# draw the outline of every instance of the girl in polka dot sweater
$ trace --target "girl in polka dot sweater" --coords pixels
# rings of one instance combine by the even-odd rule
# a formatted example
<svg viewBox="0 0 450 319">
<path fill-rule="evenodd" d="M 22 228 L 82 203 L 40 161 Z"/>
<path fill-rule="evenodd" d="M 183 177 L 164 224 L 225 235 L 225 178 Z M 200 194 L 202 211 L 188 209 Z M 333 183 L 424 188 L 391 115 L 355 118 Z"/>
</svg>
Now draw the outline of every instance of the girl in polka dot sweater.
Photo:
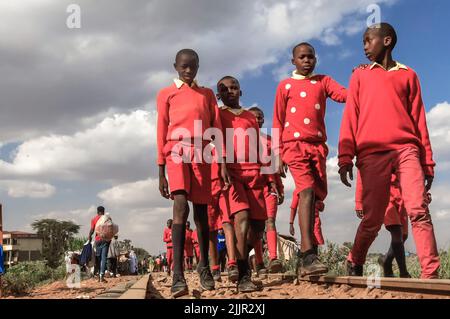
<svg viewBox="0 0 450 319">
<path fill-rule="evenodd" d="M 307 275 L 325 273 L 329 270 L 320 262 L 314 249 L 314 236 L 312 231 L 314 222 L 314 204 L 316 200 L 324 201 L 327 194 L 326 161 L 328 149 L 325 143 L 327 139 L 325 124 L 326 99 L 329 98 L 340 103 L 346 102 L 347 90 L 327 75 L 317 75 L 313 73 L 316 63 L 315 49 L 309 43 L 301 43 L 293 48 L 292 64 L 297 66 L 291 78 L 281 81 L 277 88 L 274 109 L 273 128 L 279 129 L 280 164 L 279 171 L 280 175 L 285 177 L 285 172 L 288 166 L 294 179 L 299 198 L 299 220 L 301 236 L 301 248 L 303 259 L 299 274 L 303 276 Z"/>
</svg>

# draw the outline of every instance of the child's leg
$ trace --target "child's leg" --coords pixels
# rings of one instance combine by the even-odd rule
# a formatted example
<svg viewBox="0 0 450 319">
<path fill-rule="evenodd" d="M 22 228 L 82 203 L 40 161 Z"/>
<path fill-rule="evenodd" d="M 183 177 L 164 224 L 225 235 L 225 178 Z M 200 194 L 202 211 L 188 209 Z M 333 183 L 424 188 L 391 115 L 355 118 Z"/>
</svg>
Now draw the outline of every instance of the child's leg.
<svg viewBox="0 0 450 319">
<path fill-rule="evenodd" d="M 228 257 L 228 264 L 236 264 L 237 257 L 236 256 L 236 240 L 233 226 L 229 223 L 228 222 L 224 222 L 223 224 L 223 228 L 226 242 L 226 249 Z"/>
<path fill-rule="evenodd" d="M 209 255 L 211 262 L 211 268 L 213 271 L 219 269 L 219 260 L 217 245 L 217 236 L 218 232 L 219 231 L 215 230 L 209 232 Z"/>
<path fill-rule="evenodd" d="M 307 189 L 299 192 L 299 205 L 298 209 L 299 223 L 301 235 L 301 252 L 303 253 L 309 251 L 313 248 L 314 242 L 313 238 L 314 216 L 314 204 L 315 202 L 314 197 L 314 193 L 312 189 Z"/>
<path fill-rule="evenodd" d="M 205 267 L 209 265 L 208 253 L 209 249 L 209 229 L 207 211 L 207 205 L 201 204 L 193 204 L 194 212 L 194 219 L 197 229 L 198 239 L 200 251 L 200 256 L 199 267 Z"/>
<path fill-rule="evenodd" d="M 277 253 L 277 231 L 275 223 L 275 218 L 273 217 L 269 217 L 266 222 L 266 226 L 267 232 L 266 230 L 267 241 L 267 245 L 268 247 L 270 260 L 274 260 L 278 258 Z"/>
<path fill-rule="evenodd" d="M 187 194 L 183 191 L 173 193 L 174 198 L 173 215 L 172 235 L 173 251 L 173 271 L 175 276 L 175 274 L 179 275 L 183 273 L 183 265 L 184 261 L 183 258 L 185 241 L 185 237 L 186 223 L 188 216 L 189 212 L 189 208 L 187 200 Z M 169 270 L 171 266 L 169 263 Z"/>
<path fill-rule="evenodd" d="M 385 227 L 391 234 L 391 245 L 387 256 L 386 257 L 386 262 L 390 263 L 391 269 L 392 271 L 392 263 L 394 257 L 397 262 L 397 266 L 398 265 L 401 277 L 402 277 L 408 274 L 406 265 L 404 245 L 402 230 L 402 225 L 391 225 Z M 389 260 L 387 259 L 389 255 Z"/>
<path fill-rule="evenodd" d="M 258 242 L 257 240 L 254 246 L 255 253 L 255 257 L 256 265 L 263 265 L 263 255 L 262 240 L 259 240 Z"/>
<path fill-rule="evenodd" d="M 398 174 L 402 195 L 405 207 L 411 222 L 413 235 L 416 244 L 417 252 L 421 266 L 421 278 L 426 279 L 437 278 L 440 265 L 439 255 L 437 249 L 433 226 L 427 203 L 425 196 L 424 175 L 420 162 L 419 150 L 415 148 L 408 148 L 399 152 L 398 159 Z"/>
<path fill-rule="evenodd" d="M 376 237 L 384 221 L 385 212 L 389 202 L 390 189 L 392 170 L 392 163 L 395 156 L 394 152 L 369 155 L 362 159 L 359 159 L 358 166 L 361 176 L 361 180 L 363 187 L 363 199 L 364 217 L 359 226 L 356 234 L 354 244 L 347 259 L 354 265 L 362 266 L 365 262 L 367 253 L 369 248 Z"/>
<path fill-rule="evenodd" d="M 237 259 L 239 274 L 239 279 L 243 277 L 247 273 L 248 265 L 247 239 L 249 227 L 249 211 L 244 210 L 234 214 L 234 227 L 236 239 L 236 247 Z"/>
</svg>

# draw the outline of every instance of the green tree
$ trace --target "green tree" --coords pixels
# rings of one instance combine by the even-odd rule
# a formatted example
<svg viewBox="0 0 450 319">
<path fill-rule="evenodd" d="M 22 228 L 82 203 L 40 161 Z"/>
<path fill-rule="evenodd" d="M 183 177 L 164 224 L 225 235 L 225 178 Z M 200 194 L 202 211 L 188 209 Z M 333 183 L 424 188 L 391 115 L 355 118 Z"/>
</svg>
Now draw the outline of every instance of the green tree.
<svg viewBox="0 0 450 319">
<path fill-rule="evenodd" d="M 76 238 L 71 238 L 69 241 L 68 249 L 71 251 L 80 251 L 83 249 L 84 245 L 88 240 L 88 238 L 86 237 L 74 237 Z"/>
<path fill-rule="evenodd" d="M 32 227 L 43 240 L 43 250 L 42 254 L 47 261 L 49 266 L 53 268 L 57 268 L 61 262 L 65 252 L 69 249 L 69 243 L 73 236 L 73 235 L 78 233 L 80 226 L 70 221 L 62 221 L 54 219 L 41 219 L 32 223 Z"/>
<path fill-rule="evenodd" d="M 137 247 L 134 247 L 133 249 L 139 261 L 140 260 L 147 259 L 149 256 L 150 255 L 145 249 Z"/>
</svg>

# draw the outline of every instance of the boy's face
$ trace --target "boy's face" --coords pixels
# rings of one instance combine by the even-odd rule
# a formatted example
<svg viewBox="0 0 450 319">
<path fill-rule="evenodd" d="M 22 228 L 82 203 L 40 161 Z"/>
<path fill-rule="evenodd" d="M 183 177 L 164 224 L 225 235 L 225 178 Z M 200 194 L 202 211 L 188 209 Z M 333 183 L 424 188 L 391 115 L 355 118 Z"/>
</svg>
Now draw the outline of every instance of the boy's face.
<svg viewBox="0 0 450 319">
<path fill-rule="evenodd" d="M 172 222 L 173 221 L 169 220 L 167 222 L 167 227 L 170 228 L 171 228 L 172 224 Z"/>
<path fill-rule="evenodd" d="M 384 57 L 385 53 L 392 41 L 392 37 L 382 37 L 379 29 L 375 28 L 369 28 L 365 33 L 363 38 L 364 48 L 365 54 L 368 59 L 373 62 L 380 62 Z"/>
<path fill-rule="evenodd" d="M 314 70 L 317 62 L 314 49 L 307 45 L 303 45 L 296 48 L 294 54 L 292 61 L 292 64 L 295 65 L 298 73 L 304 76 L 311 74 Z"/>
<path fill-rule="evenodd" d="M 262 127 L 264 123 L 264 114 L 261 112 L 257 110 L 252 110 L 251 113 L 255 115 L 259 128 L 263 128 Z"/>
<path fill-rule="evenodd" d="M 218 92 L 217 97 L 222 100 L 224 104 L 228 106 L 239 105 L 239 100 L 242 93 L 241 92 L 239 83 L 234 79 L 223 79 L 218 85 Z"/>
<path fill-rule="evenodd" d="M 177 60 L 174 64 L 174 68 L 178 73 L 179 79 L 186 83 L 191 84 L 195 78 L 198 71 L 199 66 L 199 62 L 195 56 L 191 54 L 181 54 Z"/>
</svg>

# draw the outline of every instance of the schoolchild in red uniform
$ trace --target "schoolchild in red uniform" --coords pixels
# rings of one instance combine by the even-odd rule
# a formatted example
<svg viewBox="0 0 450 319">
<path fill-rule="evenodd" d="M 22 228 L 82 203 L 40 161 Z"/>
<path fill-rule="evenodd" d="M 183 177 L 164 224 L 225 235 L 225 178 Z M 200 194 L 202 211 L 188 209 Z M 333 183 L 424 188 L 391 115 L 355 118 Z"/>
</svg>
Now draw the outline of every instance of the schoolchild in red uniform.
<svg viewBox="0 0 450 319">
<path fill-rule="evenodd" d="M 174 220 L 171 219 L 167 220 L 167 226 L 164 230 L 163 236 L 163 240 L 166 244 L 166 257 L 168 265 L 168 273 L 170 276 L 171 270 L 172 268 L 173 270 L 173 254 L 172 233 L 172 225 L 173 221 Z"/>
<path fill-rule="evenodd" d="M 225 142 L 227 150 L 227 170 L 231 180 L 231 185 L 227 190 L 222 192 L 220 199 L 220 208 L 230 219 L 234 226 L 236 241 L 237 262 L 239 275 L 238 282 L 238 290 L 242 292 L 249 292 L 259 289 L 251 280 L 249 274 L 248 254 L 256 242 L 262 238 L 265 222 L 267 216 L 264 195 L 264 190 L 270 177 L 261 174 L 261 163 L 259 153 L 259 127 L 255 117 L 252 113 L 242 108 L 239 101 L 242 94 L 238 80 L 233 77 L 227 76 L 218 81 L 218 95 L 224 104 L 220 111 L 220 117 L 226 137 Z M 271 181 L 271 191 L 277 193 L 275 183 Z"/>
<path fill-rule="evenodd" d="M 284 187 L 280 175 L 274 172 L 273 177 L 275 181 L 278 193 L 274 193 L 270 191 L 270 187 L 268 184 L 264 190 L 264 194 L 268 218 L 266 221 L 266 231 L 267 245 L 269 253 L 269 258 L 268 271 L 271 273 L 276 273 L 281 271 L 283 266 L 282 262 L 278 259 L 277 252 L 277 239 L 276 218 L 278 209 L 278 205 L 282 204 L 284 200 Z M 256 267 L 258 272 L 262 271 L 264 267 L 262 255 L 262 241 L 259 241 L 255 247 L 254 246 L 255 251 Z M 272 146 L 272 139 L 270 135 L 265 135 L 262 131 L 260 135 L 263 147 L 267 148 L 267 155 L 273 157 Z M 259 107 L 252 107 L 248 110 L 254 114 L 261 130 L 264 123 L 264 113 Z M 270 161 L 268 164 L 272 164 Z"/>
<path fill-rule="evenodd" d="M 327 195 L 326 158 L 328 154 L 327 137 L 325 123 L 326 100 L 330 98 L 335 101 L 342 103 L 346 101 L 346 89 L 327 75 L 317 75 L 313 73 L 316 63 L 315 49 L 309 43 L 302 43 L 294 47 L 292 62 L 296 67 L 291 78 L 286 79 L 280 82 L 277 88 L 274 108 L 273 127 L 279 129 L 281 158 L 279 172 L 281 176 L 285 176 L 286 164 L 293 177 L 296 188 L 299 192 L 299 218 L 301 238 L 301 250 L 303 258 L 299 272 L 301 276 L 324 273 L 328 271 L 327 267 L 319 261 L 314 249 L 313 225 L 314 221 L 314 207 L 317 200 L 324 201 Z"/>
<path fill-rule="evenodd" d="M 214 281 L 209 267 L 208 254 L 209 235 L 207 209 L 211 199 L 211 163 L 202 157 L 203 152 L 212 140 L 205 137 L 205 131 L 213 127 L 221 131 L 221 126 L 216 99 L 212 90 L 199 86 L 195 79 L 199 66 L 199 58 L 196 52 L 190 49 L 183 49 L 177 53 L 175 60 L 174 67 L 178 74 L 178 78 L 169 86 L 160 91 L 157 98 L 158 119 L 157 124 L 157 137 L 160 190 L 162 197 L 174 199 L 172 237 L 174 253 L 174 261 L 173 278 L 171 291 L 173 296 L 177 297 L 188 293 L 188 289 L 183 272 L 183 255 L 186 223 L 189 213 L 188 201 L 192 201 L 200 249 L 200 261 L 197 268 L 202 288 L 206 290 L 214 290 Z M 221 171 L 224 182 L 228 183 L 225 164 L 221 163 Z M 168 181 L 164 174 L 167 166 Z"/>
<path fill-rule="evenodd" d="M 397 174 L 403 201 L 412 226 L 412 231 L 421 267 L 421 278 L 437 278 L 440 264 L 434 232 L 425 193 L 430 189 L 433 180 L 435 163 L 432 156 L 432 151 L 426 122 L 425 111 L 418 76 L 412 69 L 394 60 L 391 54 L 397 42 L 397 35 L 393 27 L 386 22 L 370 26 L 365 32 L 363 37 L 365 54 L 372 64 L 361 66 L 355 69 L 350 81 L 348 97 L 341 125 L 338 156 L 341 179 L 346 186 L 351 186 L 347 178 L 353 179 L 352 169 L 354 156 L 361 177 L 362 191 L 362 205 L 364 216 L 357 231 L 353 247 L 348 257 L 348 275 L 361 276 L 369 247 L 377 236 L 385 217 L 385 213 L 389 203 L 392 173 Z"/>
</svg>

